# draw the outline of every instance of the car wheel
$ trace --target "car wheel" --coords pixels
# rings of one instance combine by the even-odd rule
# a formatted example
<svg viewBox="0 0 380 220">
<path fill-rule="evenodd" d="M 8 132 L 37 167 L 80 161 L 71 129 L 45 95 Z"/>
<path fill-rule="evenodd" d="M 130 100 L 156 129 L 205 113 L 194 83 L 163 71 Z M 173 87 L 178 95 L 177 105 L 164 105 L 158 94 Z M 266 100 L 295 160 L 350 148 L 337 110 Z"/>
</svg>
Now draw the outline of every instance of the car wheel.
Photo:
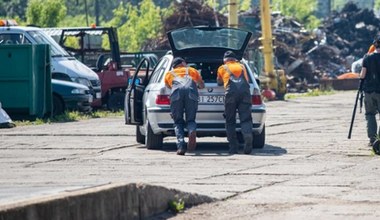
<svg viewBox="0 0 380 220">
<path fill-rule="evenodd" d="M 145 136 L 141 134 L 139 127 L 140 126 L 136 126 L 136 142 L 143 144 L 145 144 Z"/>
<path fill-rule="evenodd" d="M 107 109 L 111 111 L 118 111 L 124 108 L 124 102 L 125 94 L 124 94 L 120 92 L 114 92 L 108 97 L 107 102 Z"/>
<path fill-rule="evenodd" d="M 259 134 L 253 134 L 253 148 L 258 149 L 260 149 L 264 147 L 265 143 L 265 124 L 264 126 L 261 133 Z"/>
<path fill-rule="evenodd" d="M 64 113 L 64 104 L 61 98 L 56 95 L 53 95 L 53 116 L 56 116 Z"/>
<path fill-rule="evenodd" d="M 147 133 L 145 137 L 145 144 L 148 149 L 162 149 L 163 141 L 163 137 L 161 134 L 157 135 L 153 133 L 152 129 L 149 122 L 147 122 Z"/>
</svg>

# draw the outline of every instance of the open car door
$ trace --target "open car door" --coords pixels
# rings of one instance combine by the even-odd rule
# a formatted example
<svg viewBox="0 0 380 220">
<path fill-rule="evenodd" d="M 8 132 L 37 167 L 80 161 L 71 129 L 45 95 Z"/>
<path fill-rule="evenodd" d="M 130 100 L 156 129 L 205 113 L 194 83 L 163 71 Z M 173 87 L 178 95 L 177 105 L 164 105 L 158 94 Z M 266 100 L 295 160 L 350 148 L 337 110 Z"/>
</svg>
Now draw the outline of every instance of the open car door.
<svg viewBox="0 0 380 220">
<path fill-rule="evenodd" d="M 149 80 L 149 61 L 147 58 L 143 58 L 140 62 L 136 69 L 136 71 L 133 76 L 129 81 L 129 84 L 126 91 L 125 102 L 125 124 L 136 125 L 143 125 L 143 98 L 144 92 Z"/>
</svg>

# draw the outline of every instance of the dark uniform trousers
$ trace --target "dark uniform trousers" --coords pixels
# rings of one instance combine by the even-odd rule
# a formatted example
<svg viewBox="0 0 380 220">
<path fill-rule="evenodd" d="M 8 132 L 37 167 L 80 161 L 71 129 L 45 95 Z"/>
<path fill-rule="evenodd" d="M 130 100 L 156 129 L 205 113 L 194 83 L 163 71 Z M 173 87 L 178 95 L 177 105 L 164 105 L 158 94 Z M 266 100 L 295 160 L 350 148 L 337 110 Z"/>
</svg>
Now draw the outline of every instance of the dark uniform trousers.
<svg viewBox="0 0 380 220">
<path fill-rule="evenodd" d="M 184 139 L 184 131 L 185 125 L 189 133 L 196 130 L 196 124 L 195 120 L 198 107 L 198 91 L 195 83 L 188 74 L 188 71 L 184 77 L 178 77 L 172 70 L 173 77 L 174 75 L 172 90 L 170 98 L 171 102 L 170 107 L 171 111 L 171 115 L 173 119 L 174 123 L 174 130 L 176 135 L 177 141 L 177 149 L 186 147 Z M 186 123 L 184 119 L 184 114 L 185 114 Z"/>
<path fill-rule="evenodd" d="M 227 139 L 230 145 L 230 151 L 236 151 L 238 147 L 238 141 L 236 131 L 236 112 L 238 112 L 240 123 L 241 128 L 241 132 L 244 138 L 245 145 L 251 147 L 252 145 L 252 135 L 251 96 L 248 82 L 246 81 L 243 72 L 237 80 L 231 73 L 230 78 L 226 88 L 225 97 L 225 109 L 226 125 Z"/>
</svg>

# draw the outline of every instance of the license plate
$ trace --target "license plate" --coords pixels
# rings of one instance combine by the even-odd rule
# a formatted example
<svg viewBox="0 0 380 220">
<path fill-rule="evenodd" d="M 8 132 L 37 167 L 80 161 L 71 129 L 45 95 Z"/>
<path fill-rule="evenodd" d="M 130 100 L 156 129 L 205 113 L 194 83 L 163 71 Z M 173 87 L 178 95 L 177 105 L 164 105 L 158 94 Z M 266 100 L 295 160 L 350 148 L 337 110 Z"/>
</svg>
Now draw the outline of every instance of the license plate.
<svg viewBox="0 0 380 220">
<path fill-rule="evenodd" d="M 203 103 L 204 104 L 210 103 L 223 104 L 224 102 L 225 96 L 219 95 L 215 95 L 211 96 L 212 95 L 208 96 L 199 96 L 199 103 Z"/>
<path fill-rule="evenodd" d="M 99 92 L 96 93 L 96 97 L 97 99 L 101 98 L 101 93 Z"/>
</svg>

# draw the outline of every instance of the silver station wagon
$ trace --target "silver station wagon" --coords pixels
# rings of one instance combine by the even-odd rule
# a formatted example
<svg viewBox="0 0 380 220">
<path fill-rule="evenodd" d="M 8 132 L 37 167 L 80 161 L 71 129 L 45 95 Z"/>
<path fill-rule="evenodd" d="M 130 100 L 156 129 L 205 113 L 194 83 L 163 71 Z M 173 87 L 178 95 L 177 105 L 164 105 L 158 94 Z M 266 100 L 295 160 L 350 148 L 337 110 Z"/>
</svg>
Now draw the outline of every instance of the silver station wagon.
<svg viewBox="0 0 380 220">
<path fill-rule="evenodd" d="M 248 71 L 252 103 L 253 145 L 254 148 L 263 148 L 265 144 L 265 129 L 266 107 L 262 100 L 259 86 L 254 74 L 249 67 L 247 61 L 242 58 L 244 52 L 252 33 L 243 30 L 223 27 L 201 27 L 181 28 L 167 33 L 172 50 L 160 59 L 157 65 L 151 71 L 148 60 L 142 60 L 137 68 L 135 73 L 130 80 L 125 97 L 125 124 L 136 125 L 136 142 L 145 144 L 148 149 L 160 149 L 163 145 L 163 138 L 170 136 L 175 136 L 174 131 L 173 121 L 170 115 L 170 90 L 164 85 L 164 77 L 167 72 L 171 70 L 171 65 L 174 57 L 180 56 L 184 58 L 189 66 L 193 67 L 200 72 L 205 83 L 205 88 L 199 90 L 199 101 L 198 110 L 196 118 L 198 137 L 213 136 L 226 137 L 225 121 L 224 114 L 224 90 L 223 86 L 218 86 L 216 80 L 218 67 L 223 64 L 223 54 L 228 50 L 232 50 L 239 58 Z M 237 133 L 239 139 L 242 143 L 243 139 L 240 130 L 239 118 L 237 116 Z"/>
</svg>

